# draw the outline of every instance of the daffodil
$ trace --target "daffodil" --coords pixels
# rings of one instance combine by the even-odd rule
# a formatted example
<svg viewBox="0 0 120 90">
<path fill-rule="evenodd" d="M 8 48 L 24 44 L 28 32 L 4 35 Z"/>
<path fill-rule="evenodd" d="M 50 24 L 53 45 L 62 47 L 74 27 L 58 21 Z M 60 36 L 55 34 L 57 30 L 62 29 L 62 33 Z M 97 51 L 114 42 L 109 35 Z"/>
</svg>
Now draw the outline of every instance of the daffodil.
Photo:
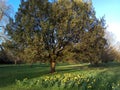
<svg viewBox="0 0 120 90">
<path fill-rule="evenodd" d="M 77 78 L 78 77 L 74 77 L 75 81 Z"/>
<path fill-rule="evenodd" d="M 89 79 L 87 79 L 87 82 L 89 82 Z"/>
<path fill-rule="evenodd" d="M 96 82 L 96 79 L 92 80 L 95 82 Z"/>
<path fill-rule="evenodd" d="M 89 84 L 88 88 L 92 88 L 91 84 L 90 86 Z"/>
</svg>

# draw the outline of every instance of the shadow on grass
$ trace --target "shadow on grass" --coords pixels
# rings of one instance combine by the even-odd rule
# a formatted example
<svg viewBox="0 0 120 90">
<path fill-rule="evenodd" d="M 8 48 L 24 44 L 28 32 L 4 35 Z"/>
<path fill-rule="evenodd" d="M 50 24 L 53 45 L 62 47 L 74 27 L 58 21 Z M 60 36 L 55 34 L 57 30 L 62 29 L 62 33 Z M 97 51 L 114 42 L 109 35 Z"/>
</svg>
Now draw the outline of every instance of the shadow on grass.
<svg viewBox="0 0 120 90">
<path fill-rule="evenodd" d="M 108 72 L 114 72 L 116 75 L 116 72 L 118 72 L 120 68 L 120 63 L 116 63 L 110 62 L 111 63 L 106 63 L 100 64 L 96 67 L 97 66 L 93 66 L 89 64 L 80 65 L 82 64 L 72 65 L 62 66 L 58 66 L 57 68 L 57 72 L 70 72 L 83 71 L 90 70 L 94 70 L 99 69 L 97 70 L 101 70 L 105 71 L 103 69 L 107 69 L 109 71 L 106 71 L 106 72 L 110 71 Z"/>
<path fill-rule="evenodd" d="M 87 66 L 95 68 L 95 67 L 98 68 L 96 67 L 100 68 L 99 67 L 103 68 L 116 67 L 120 66 L 120 63 L 114 62 L 110 62 L 106 63 L 102 63 L 97 65 L 99 66 L 90 65 L 90 64 Z"/>
<path fill-rule="evenodd" d="M 68 67 L 64 67 L 64 68 L 61 66 L 57 68 L 57 72 L 62 72 L 60 73 L 67 72 L 65 73 L 70 72 L 74 72 L 87 70 L 89 69 L 88 66 L 89 65 L 83 65 L 85 66 L 81 65 L 83 66 L 79 65 L 74 66 L 70 65 Z"/>
<path fill-rule="evenodd" d="M 0 88 L 5 87 L 16 83 L 14 82 L 17 80 L 23 80 L 25 78 L 32 79 L 30 78 L 42 77 L 40 76 L 45 75 L 49 73 L 49 69 L 48 66 L 44 65 L 31 65 L 33 66 L 27 65 L 19 65 L 15 66 L 0 66 L 0 74 L 1 72 L 0 77 Z"/>
</svg>

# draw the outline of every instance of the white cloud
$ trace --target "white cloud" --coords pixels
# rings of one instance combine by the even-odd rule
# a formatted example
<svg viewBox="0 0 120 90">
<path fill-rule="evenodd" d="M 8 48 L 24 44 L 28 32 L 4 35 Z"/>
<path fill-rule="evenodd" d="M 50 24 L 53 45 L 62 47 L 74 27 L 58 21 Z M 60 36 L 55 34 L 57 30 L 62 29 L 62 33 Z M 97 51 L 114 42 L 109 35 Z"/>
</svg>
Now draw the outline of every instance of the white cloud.
<svg viewBox="0 0 120 90">
<path fill-rule="evenodd" d="M 111 22 L 113 23 L 109 23 L 108 26 L 107 30 L 111 32 L 115 35 L 116 39 L 115 37 L 115 41 L 120 41 L 120 22 Z M 111 35 L 111 37 L 112 37 L 112 36 Z"/>
</svg>

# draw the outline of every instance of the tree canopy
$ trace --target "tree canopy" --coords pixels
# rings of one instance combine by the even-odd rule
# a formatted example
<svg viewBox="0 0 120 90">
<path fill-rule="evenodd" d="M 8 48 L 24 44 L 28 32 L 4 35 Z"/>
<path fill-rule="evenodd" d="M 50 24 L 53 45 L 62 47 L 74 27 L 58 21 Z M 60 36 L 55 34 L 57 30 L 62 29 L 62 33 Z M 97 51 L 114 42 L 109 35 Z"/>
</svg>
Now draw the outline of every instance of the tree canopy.
<svg viewBox="0 0 120 90">
<path fill-rule="evenodd" d="M 51 72 L 51 73 L 55 72 L 55 66 L 57 61 L 61 61 L 71 59 L 73 59 L 77 61 L 82 61 L 89 62 L 92 64 L 96 64 L 100 63 L 102 58 L 101 57 L 103 53 L 105 47 L 107 43 L 106 44 L 106 39 L 104 38 L 105 32 L 105 23 L 104 18 L 98 19 L 95 15 L 95 11 L 92 5 L 92 2 L 88 1 L 87 2 L 80 0 L 54 0 L 54 2 L 50 2 L 47 0 L 22 0 L 21 3 L 20 7 L 15 17 L 15 21 L 11 20 L 9 24 L 7 25 L 6 29 L 11 40 L 6 42 L 7 48 L 16 56 L 25 61 L 33 63 L 33 62 L 37 61 L 46 62 L 44 61 L 50 62 Z M 70 57 L 71 58 L 66 58 L 66 57 Z"/>
</svg>

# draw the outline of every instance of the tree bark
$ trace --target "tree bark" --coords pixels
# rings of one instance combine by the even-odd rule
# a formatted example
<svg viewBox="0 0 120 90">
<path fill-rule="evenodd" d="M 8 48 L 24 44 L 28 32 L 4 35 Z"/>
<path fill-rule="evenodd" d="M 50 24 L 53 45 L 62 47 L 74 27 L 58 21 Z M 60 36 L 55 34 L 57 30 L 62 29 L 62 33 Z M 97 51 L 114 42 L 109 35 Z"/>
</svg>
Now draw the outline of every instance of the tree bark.
<svg viewBox="0 0 120 90">
<path fill-rule="evenodd" d="M 56 64 L 55 60 L 50 60 L 50 73 L 54 73 L 55 72 L 55 68 Z"/>
<path fill-rule="evenodd" d="M 14 62 L 15 66 L 17 64 L 17 60 L 15 60 Z"/>
</svg>

